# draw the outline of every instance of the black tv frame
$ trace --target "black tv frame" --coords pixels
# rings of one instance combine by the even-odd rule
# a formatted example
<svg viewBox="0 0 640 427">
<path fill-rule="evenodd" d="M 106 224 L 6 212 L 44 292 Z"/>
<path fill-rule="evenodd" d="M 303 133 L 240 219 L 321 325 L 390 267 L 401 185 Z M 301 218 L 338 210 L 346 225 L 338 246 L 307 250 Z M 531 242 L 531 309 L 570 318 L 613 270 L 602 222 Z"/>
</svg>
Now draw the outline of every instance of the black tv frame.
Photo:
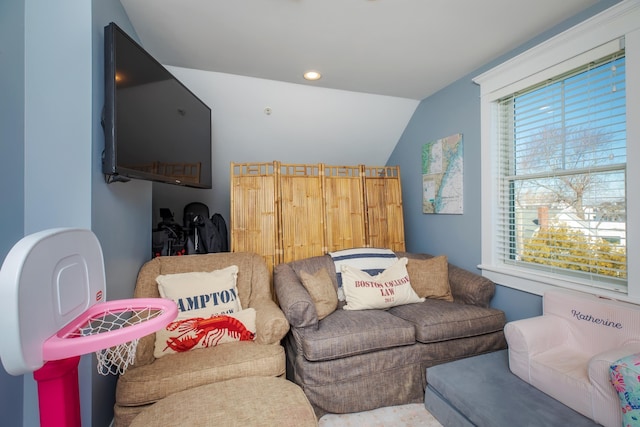
<svg viewBox="0 0 640 427">
<path fill-rule="evenodd" d="M 102 157 L 102 169 L 106 183 L 117 182 L 125 182 L 131 179 L 139 179 L 190 187 L 206 189 L 212 189 L 212 150 L 211 109 L 197 96 L 183 84 L 141 46 L 116 24 L 112 22 L 104 28 L 104 55 L 105 101 L 102 116 L 102 122 L 105 138 L 105 145 Z M 154 171 L 135 169 L 119 163 L 118 153 L 119 145 L 123 143 L 118 140 L 118 128 L 116 107 L 117 103 L 116 84 L 116 39 L 119 35 L 124 38 L 131 46 L 136 48 L 145 59 L 154 66 L 154 71 L 159 79 L 169 79 L 177 83 L 190 98 L 205 107 L 208 112 L 208 145 L 206 149 L 207 157 L 203 159 L 200 176 L 203 180 L 194 181 L 180 179 Z"/>
</svg>

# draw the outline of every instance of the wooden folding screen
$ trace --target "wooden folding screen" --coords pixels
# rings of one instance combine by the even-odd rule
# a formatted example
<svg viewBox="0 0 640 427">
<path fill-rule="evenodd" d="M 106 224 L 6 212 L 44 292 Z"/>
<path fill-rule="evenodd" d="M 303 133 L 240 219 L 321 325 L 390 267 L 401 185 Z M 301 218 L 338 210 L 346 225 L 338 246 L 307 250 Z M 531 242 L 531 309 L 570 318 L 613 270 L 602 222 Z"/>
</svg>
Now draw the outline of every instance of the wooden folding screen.
<svg viewBox="0 0 640 427">
<path fill-rule="evenodd" d="M 325 252 L 325 227 L 322 176 L 323 165 L 280 165 L 279 169 L 280 205 L 279 225 L 282 253 L 281 262 L 311 257 Z"/>
<path fill-rule="evenodd" d="M 397 251 L 404 251 L 405 247 L 403 213 L 403 209 L 399 167 L 366 167 L 364 179 L 365 185 L 365 205 L 367 209 L 367 243 L 369 247 L 388 248 Z"/>
<path fill-rule="evenodd" d="M 264 257 L 270 270 L 279 263 L 325 254 L 331 251 L 355 247 L 384 247 L 399 251 L 405 250 L 401 187 L 399 167 L 329 166 L 322 164 L 285 164 L 274 163 L 231 163 L 231 251 L 254 251 Z"/>
<path fill-rule="evenodd" d="M 325 199 L 327 252 L 356 247 L 367 247 L 366 228 L 366 211 L 362 170 L 361 166 L 326 166 L 324 181 L 325 185 L 324 192 Z"/>
<path fill-rule="evenodd" d="M 276 171 L 274 163 L 231 164 L 231 210 L 230 214 L 231 234 L 231 251 L 236 252 L 254 252 L 263 256 L 270 271 L 280 261 L 278 232 L 279 224 L 276 204 L 279 197 L 279 188 L 276 184 Z"/>
</svg>

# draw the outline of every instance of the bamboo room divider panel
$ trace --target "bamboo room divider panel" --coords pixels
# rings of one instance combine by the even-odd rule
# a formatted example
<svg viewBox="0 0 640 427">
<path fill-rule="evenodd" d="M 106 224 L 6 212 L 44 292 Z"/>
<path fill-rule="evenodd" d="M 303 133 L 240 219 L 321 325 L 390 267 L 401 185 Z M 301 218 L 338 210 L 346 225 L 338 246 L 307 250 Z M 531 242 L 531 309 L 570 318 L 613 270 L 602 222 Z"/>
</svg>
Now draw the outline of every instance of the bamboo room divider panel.
<svg viewBox="0 0 640 427">
<path fill-rule="evenodd" d="M 325 185 L 324 191 L 326 211 L 326 228 L 327 252 L 356 247 L 367 247 L 366 228 L 366 213 L 362 170 L 361 166 L 326 166 L 324 179 Z"/>
<path fill-rule="evenodd" d="M 231 250 L 235 252 L 244 251 L 256 252 L 265 258 L 270 271 L 279 263 L 325 254 L 331 251 L 355 247 L 384 247 L 399 251 L 405 250 L 401 186 L 399 167 L 329 166 L 322 164 L 282 164 L 278 161 L 271 163 L 231 163 Z"/>
<path fill-rule="evenodd" d="M 404 251 L 405 247 L 403 213 L 403 209 L 399 167 L 366 167 L 364 180 L 365 184 L 365 205 L 367 209 L 367 242 L 370 247 L 385 247 L 397 251 Z"/>
<path fill-rule="evenodd" d="M 323 165 L 282 165 L 278 168 L 280 172 L 280 193 L 281 197 L 280 210 L 280 222 L 282 254 L 281 262 L 287 262 L 291 260 L 301 259 L 325 253 L 325 228 L 322 177 Z"/>
<path fill-rule="evenodd" d="M 230 214 L 231 232 L 231 252 L 254 252 L 264 257 L 270 272 L 281 259 L 278 250 L 278 228 L 277 205 L 278 195 L 276 183 L 276 171 L 273 163 L 254 163 L 250 164 L 232 164 L 231 189 L 231 210 Z"/>
</svg>

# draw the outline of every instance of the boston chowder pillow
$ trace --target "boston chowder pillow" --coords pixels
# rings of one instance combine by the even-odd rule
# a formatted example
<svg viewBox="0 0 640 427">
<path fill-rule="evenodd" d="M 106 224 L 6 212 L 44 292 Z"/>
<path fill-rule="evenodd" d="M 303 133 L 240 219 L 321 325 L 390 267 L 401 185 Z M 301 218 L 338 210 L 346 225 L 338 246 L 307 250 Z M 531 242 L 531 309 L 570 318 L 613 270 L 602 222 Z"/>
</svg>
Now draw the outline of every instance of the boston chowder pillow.
<svg viewBox="0 0 640 427">
<path fill-rule="evenodd" d="M 255 335 L 255 309 L 242 310 L 236 286 L 238 267 L 233 265 L 226 268 L 209 272 L 195 272 L 161 275 L 156 278 L 160 295 L 176 302 L 179 310 L 177 318 L 163 329 L 156 332 L 154 356 L 158 358 L 168 354 L 213 346 L 228 342 L 253 339 Z"/>
<path fill-rule="evenodd" d="M 411 285 L 406 267 L 408 259 L 403 257 L 390 267 L 374 276 L 347 265 L 341 266 L 342 272 L 343 286 L 347 303 L 342 309 L 349 310 L 379 309 L 412 303 L 423 302 L 426 298 L 420 298 L 415 292 Z"/>
</svg>

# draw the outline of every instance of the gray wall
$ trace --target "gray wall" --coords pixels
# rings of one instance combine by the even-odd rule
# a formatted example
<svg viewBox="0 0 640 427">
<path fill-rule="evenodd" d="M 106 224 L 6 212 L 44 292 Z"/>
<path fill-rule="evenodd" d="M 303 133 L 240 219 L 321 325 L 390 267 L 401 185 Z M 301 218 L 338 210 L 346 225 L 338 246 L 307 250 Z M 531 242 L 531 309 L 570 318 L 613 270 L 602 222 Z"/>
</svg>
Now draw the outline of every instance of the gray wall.
<svg viewBox="0 0 640 427">
<path fill-rule="evenodd" d="M 478 273 L 477 265 L 481 263 L 481 242 L 480 217 L 481 213 L 480 114 L 480 88 L 472 82 L 472 78 L 508 59 L 619 2 L 615 0 L 606 0 L 598 3 L 594 6 L 535 38 L 506 55 L 487 64 L 421 102 L 389 159 L 387 165 L 401 165 L 405 224 L 405 232 L 408 251 L 447 255 L 451 263 Z M 464 146 L 464 213 L 459 215 L 422 214 L 421 146 L 427 142 L 443 138 L 456 133 L 462 133 Z M 492 305 L 505 311 L 509 321 L 541 314 L 541 297 L 498 285 Z"/>
</svg>

